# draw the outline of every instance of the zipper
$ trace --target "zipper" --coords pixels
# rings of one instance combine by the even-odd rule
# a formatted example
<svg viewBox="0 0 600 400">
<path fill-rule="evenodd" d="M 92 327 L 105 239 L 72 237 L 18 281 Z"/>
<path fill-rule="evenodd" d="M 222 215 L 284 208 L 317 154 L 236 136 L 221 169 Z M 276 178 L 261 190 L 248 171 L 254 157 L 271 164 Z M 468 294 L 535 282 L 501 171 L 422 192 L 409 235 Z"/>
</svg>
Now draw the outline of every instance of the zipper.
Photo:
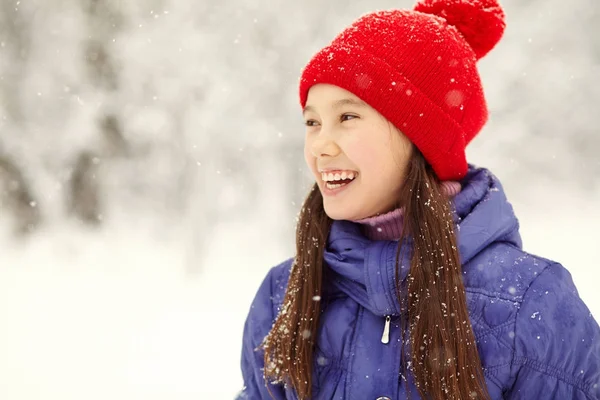
<svg viewBox="0 0 600 400">
<path fill-rule="evenodd" d="M 381 340 L 382 343 L 387 344 L 389 343 L 389 336 L 390 326 L 391 316 L 387 315 L 389 316 L 386 316 L 384 328 Z"/>
</svg>

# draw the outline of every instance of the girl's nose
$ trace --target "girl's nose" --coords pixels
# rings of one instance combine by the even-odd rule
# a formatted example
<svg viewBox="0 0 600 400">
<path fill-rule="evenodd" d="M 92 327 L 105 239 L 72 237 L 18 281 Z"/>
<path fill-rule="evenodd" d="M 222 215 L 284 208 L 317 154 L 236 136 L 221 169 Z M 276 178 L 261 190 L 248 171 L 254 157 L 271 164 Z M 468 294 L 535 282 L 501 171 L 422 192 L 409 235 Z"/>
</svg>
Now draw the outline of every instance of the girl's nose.
<svg viewBox="0 0 600 400">
<path fill-rule="evenodd" d="M 331 137 L 330 135 L 325 132 L 320 132 L 317 138 L 315 138 L 313 142 L 311 147 L 311 151 L 314 157 L 324 157 L 328 156 L 333 157 L 337 156 L 341 151 L 339 146 L 336 143 Z"/>
</svg>

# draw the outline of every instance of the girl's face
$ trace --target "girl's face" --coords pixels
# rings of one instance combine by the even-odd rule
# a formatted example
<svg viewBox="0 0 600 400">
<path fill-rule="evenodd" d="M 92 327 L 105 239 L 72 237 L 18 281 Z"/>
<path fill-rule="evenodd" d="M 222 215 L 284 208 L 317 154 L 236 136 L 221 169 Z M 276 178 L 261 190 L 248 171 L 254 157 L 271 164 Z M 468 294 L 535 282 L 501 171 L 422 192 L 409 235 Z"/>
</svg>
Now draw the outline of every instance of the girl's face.
<svg viewBox="0 0 600 400">
<path fill-rule="evenodd" d="M 305 160 L 315 177 L 323 197 L 325 213 L 334 220 L 357 220 L 394 210 L 396 206 L 405 177 L 408 162 L 412 154 L 412 143 L 386 119 L 374 109 L 352 93 L 334 85 L 324 84 L 317 84 L 310 89 L 303 113 L 306 125 L 305 150 Z"/>
</svg>

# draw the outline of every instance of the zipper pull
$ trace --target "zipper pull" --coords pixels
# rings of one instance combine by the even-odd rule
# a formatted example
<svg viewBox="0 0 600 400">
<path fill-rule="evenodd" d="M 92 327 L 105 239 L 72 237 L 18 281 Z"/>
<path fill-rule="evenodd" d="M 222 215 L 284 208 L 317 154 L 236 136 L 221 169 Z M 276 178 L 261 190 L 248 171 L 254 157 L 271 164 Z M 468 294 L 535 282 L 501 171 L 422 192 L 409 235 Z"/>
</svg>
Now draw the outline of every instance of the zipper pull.
<svg viewBox="0 0 600 400">
<path fill-rule="evenodd" d="M 386 316 L 385 325 L 384 324 L 384 329 L 381 341 L 382 343 L 387 344 L 389 343 L 389 334 L 390 326 L 391 316 Z"/>
</svg>

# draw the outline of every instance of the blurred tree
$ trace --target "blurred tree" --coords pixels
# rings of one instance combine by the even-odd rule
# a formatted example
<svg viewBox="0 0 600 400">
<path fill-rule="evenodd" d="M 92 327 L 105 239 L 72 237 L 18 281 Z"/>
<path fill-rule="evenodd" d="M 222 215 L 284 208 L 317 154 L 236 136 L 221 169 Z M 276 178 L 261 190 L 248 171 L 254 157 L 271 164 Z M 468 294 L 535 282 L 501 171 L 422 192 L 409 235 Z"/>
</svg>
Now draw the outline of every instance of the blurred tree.
<svg viewBox="0 0 600 400">
<path fill-rule="evenodd" d="M 38 226 L 41 220 L 38 204 L 31 192 L 30 187 L 17 164 L 13 162 L 9 156 L 0 151 L 0 211 L 9 214 L 9 218 L 14 220 L 15 233 L 20 234 L 25 234 L 30 232 Z"/>
</svg>

